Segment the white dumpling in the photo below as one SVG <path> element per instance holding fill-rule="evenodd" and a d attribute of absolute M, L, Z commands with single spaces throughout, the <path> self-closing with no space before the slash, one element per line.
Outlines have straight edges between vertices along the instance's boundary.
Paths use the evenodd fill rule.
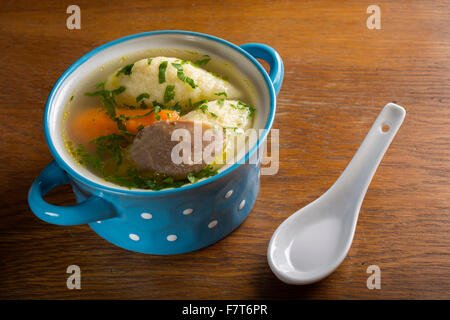
<path fill-rule="evenodd" d="M 120 104 L 137 105 L 136 98 L 144 93 L 150 96 L 141 100 L 150 105 L 154 100 L 169 107 L 174 106 L 178 101 L 185 110 L 189 105 L 189 100 L 193 103 L 204 99 L 209 100 L 214 100 L 219 98 L 218 93 L 225 92 L 228 97 L 232 99 L 242 99 L 242 92 L 226 81 L 201 68 L 180 59 L 169 57 L 154 57 L 156 58 L 143 59 L 118 70 L 106 80 L 106 89 L 111 90 L 119 88 L 121 86 L 125 87 L 125 91 L 115 97 Z M 161 66 L 168 62 L 164 72 Z M 166 79 L 160 79 L 161 74 Z"/>

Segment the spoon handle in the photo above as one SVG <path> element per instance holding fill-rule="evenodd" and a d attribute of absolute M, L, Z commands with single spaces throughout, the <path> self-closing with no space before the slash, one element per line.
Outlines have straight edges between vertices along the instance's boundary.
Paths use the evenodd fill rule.
<path fill-rule="evenodd" d="M 382 110 L 378 116 L 364 140 L 349 164 L 330 190 L 336 196 L 342 201 L 348 199 L 344 202 L 355 204 L 360 207 L 368 187 L 378 167 L 380 162 L 402 123 L 406 114 L 405 108 L 393 103 L 388 103 Z"/>

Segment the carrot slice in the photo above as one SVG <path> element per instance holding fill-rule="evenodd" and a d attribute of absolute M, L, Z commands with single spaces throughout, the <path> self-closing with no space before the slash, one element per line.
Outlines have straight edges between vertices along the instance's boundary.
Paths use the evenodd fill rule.
<path fill-rule="evenodd" d="M 76 115 L 74 119 L 68 121 L 68 131 L 69 137 L 77 143 L 87 146 L 90 141 L 100 136 L 119 132 L 117 125 L 103 110 L 95 108 L 89 108 Z M 143 117 L 135 118 L 131 118 L 125 122 L 126 127 L 128 132 L 136 134 L 141 126 L 145 127 L 157 121 L 154 111 L 151 114 Z M 146 114 L 151 110 L 147 109 L 139 109 L 135 110 L 127 109 L 117 109 L 116 112 L 117 116 L 122 115 L 128 117 L 141 116 Z M 158 120 L 177 120 L 180 118 L 178 113 L 176 111 L 163 109 L 157 115 L 161 118 Z"/>
<path fill-rule="evenodd" d="M 67 128 L 69 136 L 72 140 L 78 144 L 82 144 L 87 147 L 90 141 L 91 141 L 97 137 L 114 133 L 119 133 L 116 123 L 109 118 L 105 113 L 99 109 L 90 108 L 80 112 L 71 120 L 69 120 Z"/>

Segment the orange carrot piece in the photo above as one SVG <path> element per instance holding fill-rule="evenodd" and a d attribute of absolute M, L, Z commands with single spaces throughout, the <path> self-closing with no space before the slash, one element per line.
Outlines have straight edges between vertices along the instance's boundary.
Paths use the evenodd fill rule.
<path fill-rule="evenodd" d="M 94 139 L 100 136 L 115 133 L 119 133 L 117 124 L 105 114 L 104 110 L 94 108 L 90 108 L 81 112 L 73 119 L 68 122 L 68 130 L 69 136 L 73 140 L 86 146 Z M 136 134 L 140 126 L 146 127 L 157 121 L 154 112 L 147 116 L 139 118 L 132 118 L 124 122 L 128 132 Z M 135 116 L 141 116 L 149 112 L 149 109 L 139 109 L 135 110 L 127 109 L 116 109 L 117 116 L 122 115 L 126 117 Z M 178 120 L 180 117 L 176 111 L 163 109 L 158 114 L 161 120 L 170 120 L 168 121 Z"/>

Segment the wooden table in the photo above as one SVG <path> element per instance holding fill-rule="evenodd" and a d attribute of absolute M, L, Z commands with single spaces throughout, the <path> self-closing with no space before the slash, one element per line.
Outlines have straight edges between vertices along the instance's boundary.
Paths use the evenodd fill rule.
<path fill-rule="evenodd" d="M 2 4 L 0 10 L 0 135 L 0 236 L 0 298 L 131 299 L 304 299 L 450 298 L 450 209 L 450 26 L 449 1 L 376 1 L 381 9 L 381 30 L 369 30 L 366 25 L 368 1 L 216 1 L 191 4 L 187 1 L 99 1 L 75 1 L 81 7 L 81 30 L 67 30 L 66 23 L 68 3 L 57 1 L 12 1 Z M 64 227 L 47 224 L 37 219 L 27 206 L 27 192 L 33 180 L 52 158 L 45 142 L 42 121 L 46 99 L 55 81 L 79 57 L 105 42 L 133 33 L 166 29 L 182 29 L 212 34 L 238 44 L 257 42 L 269 44 L 279 52 L 285 62 L 285 80 L 278 98 L 275 128 L 280 129 L 280 168 L 277 175 L 261 177 L 261 188 L 255 207 L 245 222 L 229 237 L 203 250 L 176 256 L 152 256 L 122 250 L 98 237 L 87 225 Z M 406 119 L 376 174 L 363 203 L 352 248 L 342 265 L 327 279 L 311 286 L 288 286 L 279 281 L 271 272 L 266 261 L 266 249 L 272 233 L 285 218 L 323 193 L 337 178 L 355 152 L 381 108 L 392 100 L 408 109 Z M 66 289 L 66 268 L 73 264 L 80 266 L 82 273 L 82 290 Z M 369 290 L 366 285 L 368 265 L 378 265 L 381 270 L 381 290 Z M 68 186 L 53 191 L 47 199 L 56 204 L 71 204 L 75 201 Z"/>

